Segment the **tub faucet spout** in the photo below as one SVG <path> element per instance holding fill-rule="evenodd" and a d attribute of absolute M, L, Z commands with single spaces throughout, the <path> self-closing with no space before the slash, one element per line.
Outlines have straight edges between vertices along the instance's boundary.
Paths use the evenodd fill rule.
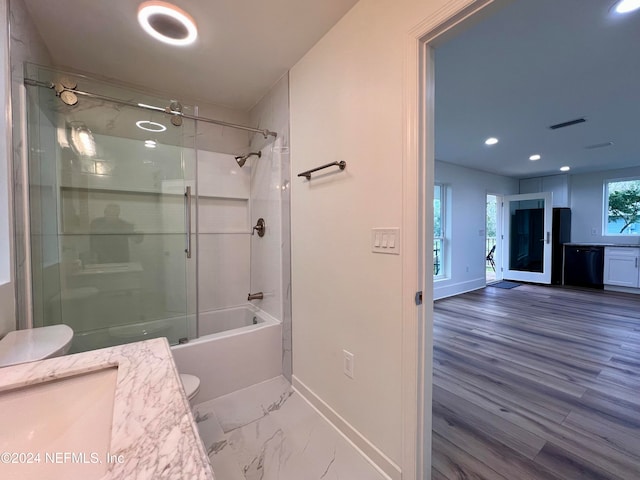
<path fill-rule="evenodd" d="M 259 292 L 255 293 L 249 293 L 248 296 L 248 301 L 257 300 L 262 300 L 263 298 L 263 292 Z"/>

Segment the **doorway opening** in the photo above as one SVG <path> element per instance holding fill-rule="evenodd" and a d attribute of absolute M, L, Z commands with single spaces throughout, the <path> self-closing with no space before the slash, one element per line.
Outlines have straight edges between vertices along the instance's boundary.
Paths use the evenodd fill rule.
<path fill-rule="evenodd" d="M 499 234 L 501 223 L 500 207 L 501 203 L 501 199 L 497 195 L 487 194 L 486 199 L 486 219 L 485 232 L 486 236 L 485 245 L 485 281 L 488 284 L 501 279 L 502 277 L 499 273 L 501 269 L 500 260 L 500 254 L 498 244 Z"/>

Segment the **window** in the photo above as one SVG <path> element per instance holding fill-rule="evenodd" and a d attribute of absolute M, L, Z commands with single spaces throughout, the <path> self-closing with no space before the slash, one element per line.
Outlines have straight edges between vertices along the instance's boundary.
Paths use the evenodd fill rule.
<path fill-rule="evenodd" d="M 444 205 L 444 197 L 445 189 L 443 185 L 435 184 L 434 189 L 433 210 L 434 208 L 434 232 L 433 255 L 433 272 L 434 278 L 441 278 L 445 276 L 444 253 L 444 237 L 445 227 L 444 222 L 445 218 Z"/>
<path fill-rule="evenodd" d="M 605 235 L 640 235 L 640 178 L 631 178 L 622 180 L 608 181 L 605 184 L 605 204 L 606 218 L 604 219 L 605 229 Z"/>

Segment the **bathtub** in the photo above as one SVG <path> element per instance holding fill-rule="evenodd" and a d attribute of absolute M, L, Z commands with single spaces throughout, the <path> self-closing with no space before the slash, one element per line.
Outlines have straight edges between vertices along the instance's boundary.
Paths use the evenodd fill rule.
<path fill-rule="evenodd" d="M 281 322 L 254 306 L 248 305 L 199 313 L 199 338 L 171 347 L 179 372 L 197 375 L 201 380 L 200 391 L 192 402 L 201 403 L 272 378 L 282 374 L 282 329 Z"/>

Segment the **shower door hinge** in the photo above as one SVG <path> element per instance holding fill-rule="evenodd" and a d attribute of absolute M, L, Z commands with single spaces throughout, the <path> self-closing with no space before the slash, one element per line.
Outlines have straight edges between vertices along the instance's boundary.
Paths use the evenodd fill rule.
<path fill-rule="evenodd" d="M 415 295 L 415 301 L 416 305 L 421 305 L 423 301 L 423 293 L 422 291 L 418 291 Z"/>

